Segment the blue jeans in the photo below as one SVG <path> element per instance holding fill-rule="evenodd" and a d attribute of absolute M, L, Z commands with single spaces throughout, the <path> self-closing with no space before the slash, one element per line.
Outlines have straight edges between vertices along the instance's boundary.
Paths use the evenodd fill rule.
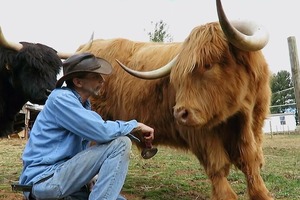
<path fill-rule="evenodd" d="M 108 143 L 93 146 L 79 153 L 69 160 L 59 166 L 53 175 L 47 179 L 33 185 L 32 194 L 36 199 L 68 199 L 70 196 L 75 199 L 104 200 L 126 199 L 119 195 L 124 183 L 128 171 L 129 159 L 132 141 L 126 136 L 122 136 Z M 90 194 L 86 190 L 81 189 L 98 173 L 98 179 Z"/>

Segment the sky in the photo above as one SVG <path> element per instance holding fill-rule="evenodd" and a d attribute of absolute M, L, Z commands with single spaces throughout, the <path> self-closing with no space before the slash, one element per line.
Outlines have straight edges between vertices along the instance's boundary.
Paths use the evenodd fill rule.
<path fill-rule="evenodd" d="M 7 0 L 1 2 L 0 21 L 0 25 L 4 35 L 8 41 L 17 42 L 25 41 L 35 43 L 41 43 L 50 46 L 60 52 L 75 52 L 80 45 L 88 42 L 93 32 L 94 34 L 94 39 L 126 38 L 135 41 L 149 41 L 148 32 L 153 32 L 155 23 L 161 20 L 167 24 L 167 31 L 172 37 L 174 42 L 179 42 L 184 41 L 194 27 L 213 21 L 218 21 L 216 9 L 215 1 L 211 0 L 97 0 L 25 0 Z M 295 37 L 297 47 L 300 43 L 300 28 L 299 24 L 300 14 L 297 0 L 241 0 L 237 1 L 227 0 L 222 1 L 225 12 L 230 20 L 249 20 L 254 21 L 266 27 L 270 35 L 269 44 L 262 50 L 273 74 L 283 70 L 291 72 L 291 68 L 288 43 L 288 37 Z"/>

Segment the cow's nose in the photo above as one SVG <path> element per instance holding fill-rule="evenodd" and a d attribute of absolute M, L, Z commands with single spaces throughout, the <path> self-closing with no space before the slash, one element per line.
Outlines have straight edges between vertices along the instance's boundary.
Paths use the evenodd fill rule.
<path fill-rule="evenodd" d="M 178 121 L 182 123 L 186 123 L 187 119 L 188 119 L 189 113 L 187 109 L 182 107 L 183 108 L 175 109 L 174 112 L 174 116 Z"/>

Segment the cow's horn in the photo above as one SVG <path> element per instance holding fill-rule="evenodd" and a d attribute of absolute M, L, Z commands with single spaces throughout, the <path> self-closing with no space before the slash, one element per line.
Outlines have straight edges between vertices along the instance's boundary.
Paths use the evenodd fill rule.
<path fill-rule="evenodd" d="M 129 68 L 122 63 L 118 60 L 116 59 L 117 62 L 125 71 L 134 76 L 143 79 L 156 79 L 164 77 L 170 74 L 171 70 L 174 65 L 176 61 L 178 56 L 177 56 L 170 61 L 170 62 L 158 69 L 150 71 L 145 71 L 143 72 L 134 70 Z"/>
<path fill-rule="evenodd" d="M 93 41 L 94 36 L 94 32 L 93 32 L 89 41 L 86 45 L 82 46 L 84 47 L 78 51 L 74 53 L 60 52 L 57 53 L 58 56 L 62 59 L 66 59 L 72 56 L 72 55 L 82 53 L 87 51 L 91 48 Z"/>
<path fill-rule="evenodd" d="M 256 24 L 252 22 L 232 22 L 232 26 L 230 23 L 227 18 L 225 14 L 221 3 L 220 0 L 216 0 L 217 10 L 220 24 L 224 33 L 226 36 L 229 42 L 238 48 L 242 50 L 249 51 L 256 51 L 261 49 L 265 47 L 265 46 L 268 42 L 269 38 L 269 35 L 265 28 Z"/>
<path fill-rule="evenodd" d="M 0 29 L 0 46 L 10 49 L 12 49 L 18 51 L 22 49 L 23 47 L 23 45 L 19 43 L 8 42 L 5 38 L 2 31 L 1 26 Z"/>

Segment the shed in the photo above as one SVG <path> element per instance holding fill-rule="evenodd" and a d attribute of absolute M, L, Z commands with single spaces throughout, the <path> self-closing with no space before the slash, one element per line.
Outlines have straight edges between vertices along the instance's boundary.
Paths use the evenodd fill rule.
<path fill-rule="evenodd" d="M 296 130 L 296 123 L 295 114 L 293 113 L 279 113 L 277 114 L 270 114 L 265 120 L 263 129 L 264 133 L 277 133 L 292 132 Z"/>

